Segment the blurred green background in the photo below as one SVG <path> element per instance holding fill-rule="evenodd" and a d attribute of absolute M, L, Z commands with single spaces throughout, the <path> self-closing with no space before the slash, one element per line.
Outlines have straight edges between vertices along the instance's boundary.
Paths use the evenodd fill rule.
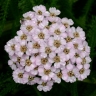
<path fill-rule="evenodd" d="M 96 0 L 0 0 L 0 96 L 16 96 L 20 95 L 27 96 L 96 96 Z M 65 17 L 73 19 L 75 28 L 76 27 L 79 26 L 83 28 L 86 33 L 86 39 L 88 43 L 88 44 L 91 48 L 91 54 L 90 54 L 92 61 L 90 64 L 91 66 L 91 73 L 89 77 L 88 75 L 88 78 L 81 82 L 79 81 L 76 82 L 71 84 L 72 83 L 65 83 L 63 80 L 61 84 L 54 84 L 54 85 L 51 91 L 49 92 L 43 93 L 45 92 L 39 92 L 36 87 L 37 86 L 31 86 L 27 85 L 17 84 L 13 81 L 12 76 L 12 71 L 10 67 L 9 67 L 7 63 L 9 58 L 8 59 L 8 55 L 4 50 L 4 46 L 8 40 L 9 40 L 15 36 L 16 35 L 16 31 L 19 30 L 20 26 L 20 18 L 22 18 L 22 14 L 33 9 L 31 8 L 36 5 L 38 5 L 42 4 L 46 6 L 48 10 L 49 7 L 54 7 L 58 8 L 61 12 L 60 18 Z"/>

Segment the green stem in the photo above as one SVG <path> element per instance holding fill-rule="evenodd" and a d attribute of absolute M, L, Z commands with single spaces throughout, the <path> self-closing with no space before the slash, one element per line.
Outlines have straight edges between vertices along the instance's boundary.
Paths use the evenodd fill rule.
<path fill-rule="evenodd" d="M 73 82 L 75 83 L 71 84 L 71 96 L 78 96 L 77 86 L 77 82 Z"/>
<path fill-rule="evenodd" d="M 42 96 L 35 86 L 33 86 L 33 87 L 36 92 L 38 96 Z"/>

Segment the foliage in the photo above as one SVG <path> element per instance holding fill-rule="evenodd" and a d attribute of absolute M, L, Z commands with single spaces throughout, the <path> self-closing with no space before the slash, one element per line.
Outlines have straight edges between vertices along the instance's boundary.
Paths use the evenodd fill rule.
<path fill-rule="evenodd" d="M 0 54 L 1 52 L 0 59 L 0 96 L 5 96 L 9 95 L 12 96 L 16 96 L 19 94 L 21 94 L 25 96 L 96 96 L 96 69 L 95 65 L 96 61 L 95 62 L 96 56 L 96 13 L 95 8 L 96 10 L 96 4 L 95 0 L 46 0 L 48 1 L 42 0 L 0 0 Z M 46 93 L 37 91 L 36 87 L 34 86 L 32 86 L 17 84 L 13 81 L 12 76 L 12 72 L 7 63 L 8 59 L 8 56 L 4 50 L 4 46 L 8 40 L 15 36 L 17 30 L 19 29 L 20 25 L 19 21 L 22 16 L 22 14 L 30 10 L 32 10 L 32 7 L 40 4 L 41 4 L 45 5 L 48 9 L 51 5 L 51 7 L 55 7 L 60 9 L 61 10 L 61 14 L 60 17 L 65 17 L 72 18 L 75 24 L 75 26 L 79 26 L 83 28 L 85 30 L 87 39 L 89 45 L 91 48 L 91 53 L 90 55 L 92 59 L 91 66 L 91 74 L 88 78 L 81 82 L 78 81 L 78 82 L 72 84 L 63 82 L 59 85 L 58 84 L 54 85 L 51 91 Z"/>

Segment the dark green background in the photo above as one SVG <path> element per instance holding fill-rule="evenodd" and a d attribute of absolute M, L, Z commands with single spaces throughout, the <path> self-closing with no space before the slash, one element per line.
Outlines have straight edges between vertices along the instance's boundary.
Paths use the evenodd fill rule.
<path fill-rule="evenodd" d="M 96 96 L 96 0 L 0 0 L 0 96 L 16 96 L 20 95 L 25 96 Z M 89 77 L 88 75 L 88 78 L 81 82 L 79 81 L 76 82 L 71 84 L 72 83 L 65 83 L 63 80 L 61 84 L 54 84 L 54 85 L 51 91 L 49 92 L 43 93 L 45 92 L 39 92 L 36 87 L 37 86 L 31 86 L 27 85 L 17 84 L 13 81 L 12 76 L 12 71 L 10 67 L 9 67 L 7 63 L 9 58 L 8 59 L 8 55 L 4 50 L 4 46 L 8 40 L 9 40 L 15 36 L 16 35 L 16 31 L 19 30 L 20 24 L 19 22 L 22 17 L 22 14 L 28 11 L 32 10 L 32 7 L 40 4 L 42 4 L 46 6 L 48 10 L 49 7 L 54 7 L 58 8 L 61 12 L 60 18 L 61 17 L 65 17 L 73 19 L 75 28 L 76 27 L 79 26 L 83 28 L 86 33 L 86 39 L 88 43 L 88 44 L 91 48 L 91 52 L 90 54 L 92 61 L 90 64 L 91 66 L 91 73 Z"/>

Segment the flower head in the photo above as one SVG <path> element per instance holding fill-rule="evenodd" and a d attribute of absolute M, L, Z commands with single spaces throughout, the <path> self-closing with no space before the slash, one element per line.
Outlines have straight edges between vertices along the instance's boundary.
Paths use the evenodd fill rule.
<path fill-rule="evenodd" d="M 36 84 L 39 91 L 43 91 L 46 92 L 51 90 L 54 83 L 61 83 L 61 80 L 65 80 L 63 81 L 68 82 L 72 83 L 77 81 L 75 80 L 79 80 L 81 81 L 85 79 L 90 73 L 90 64 L 91 60 L 90 55 L 90 48 L 86 40 L 85 33 L 81 27 L 76 28 L 73 26 L 74 22 L 72 20 L 65 17 L 63 18 L 58 17 L 58 16 L 61 12 L 57 9 L 54 7 L 49 8 L 49 12 L 44 5 L 38 5 L 33 7 L 33 11 L 30 11 L 23 14 L 23 20 L 20 20 L 21 26 L 19 31 L 17 31 L 17 35 L 13 39 L 9 40 L 5 46 L 5 50 L 9 55 L 10 60 L 8 61 L 8 65 L 10 66 L 13 71 L 13 80 L 17 83 L 32 85 Z"/>

